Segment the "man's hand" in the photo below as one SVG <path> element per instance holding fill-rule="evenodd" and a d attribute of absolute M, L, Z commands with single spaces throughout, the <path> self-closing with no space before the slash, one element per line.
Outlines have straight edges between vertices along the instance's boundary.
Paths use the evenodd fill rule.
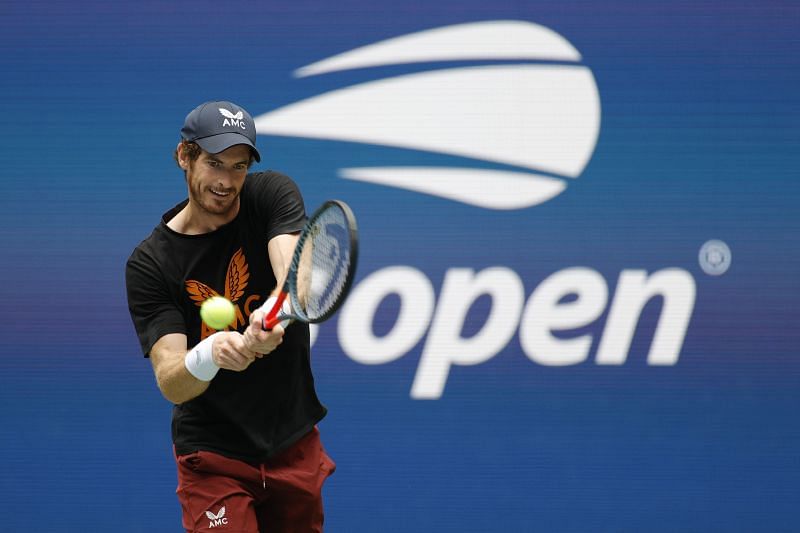
<path fill-rule="evenodd" d="M 245 370 L 255 359 L 261 355 L 249 347 L 243 335 L 237 332 L 224 332 L 213 339 L 212 357 L 215 364 L 221 368 L 240 372 Z"/>
<path fill-rule="evenodd" d="M 250 323 L 243 336 L 245 347 L 252 352 L 256 353 L 256 357 L 260 357 L 273 351 L 283 341 L 284 329 L 279 323 L 272 330 L 268 331 L 263 329 L 263 319 L 267 312 L 262 309 L 258 309 L 250 315 Z"/>

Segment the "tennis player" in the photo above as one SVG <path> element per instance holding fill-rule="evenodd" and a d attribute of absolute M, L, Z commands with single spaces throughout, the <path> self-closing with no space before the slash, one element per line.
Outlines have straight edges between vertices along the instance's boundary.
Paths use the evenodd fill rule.
<path fill-rule="evenodd" d="M 323 449 L 316 424 L 327 414 L 316 394 L 311 369 L 308 325 L 300 323 L 278 325 L 270 331 L 262 330 L 262 320 L 275 298 L 265 298 L 283 283 L 306 214 L 300 191 L 291 178 L 274 171 L 248 173 L 253 161 L 260 161 L 253 119 L 242 107 L 224 100 L 202 103 L 187 115 L 174 156 L 186 179 L 189 197 L 165 213 L 151 234 L 135 248 L 125 267 L 129 309 L 144 355 L 150 359 L 160 391 L 173 404 L 172 433 L 178 476 L 177 494 L 182 508 L 182 525 L 187 531 L 308 532 L 323 531 L 322 484 L 336 467 Z M 223 295 L 234 303 L 237 319 L 227 331 L 214 332 L 200 321 L 199 306 L 212 295 Z"/>

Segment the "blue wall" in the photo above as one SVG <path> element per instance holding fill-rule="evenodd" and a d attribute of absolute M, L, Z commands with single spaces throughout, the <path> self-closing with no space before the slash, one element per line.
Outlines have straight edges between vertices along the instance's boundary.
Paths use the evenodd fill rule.
<path fill-rule="evenodd" d="M 800 481 L 800 327 L 799 150 L 800 8 L 788 2 L 582 2 L 314 0 L 288 3 L 176 2 L 5 2 L 0 11 L 2 186 L 0 198 L 0 432 L 2 528 L 11 531 L 176 531 L 180 520 L 169 434 L 170 407 L 156 389 L 149 362 L 141 357 L 126 307 L 123 263 L 165 210 L 185 197 L 184 179 L 170 158 L 185 113 L 207 99 L 233 99 L 257 117 L 332 91 L 416 73 L 465 67 L 529 64 L 588 68 L 599 96 L 600 131 L 587 165 L 575 177 L 466 155 L 303 135 L 261 134 L 263 168 L 280 169 L 299 181 L 309 210 L 331 196 L 347 200 L 359 217 L 363 251 L 353 301 L 318 332 L 313 358 L 319 393 L 331 412 L 320 428 L 339 469 L 325 487 L 329 531 L 797 531 L 797 486 Z M 295 70 L 329 57 L 391 38 L 465 22 L 522 20 L 551 29 L 581 53 L 579 62 L 510 58 L 447 60 L 375 66 L 298 78 Z M 471 168 L 536 173 L 568 185 L 562 193 L 536 206 L 490 209 L 413 190 L 341 178 L 341 169 L 386 166 Z M 464 268 L 476 274 L 498 266 L 513 293 L 531 307 L 578 266 L 607 297 L 576 291 L 551 303 L 552 315 L 505 308 L 484 293 L 465 303 L 464 317 L 445 316 L 444 284 Z M 598 354 L 623 274 L 677 272 L 685 283 L 643 305 L 622 364 L 600 364 Z M 404 282 L 393 267 L 429 283 L 432 301 L 415 342 L 393 354 L 380 351 L 415 302 L 400 294 Z M 476 355 L 438 349 L 430 339 L 439 314 L 437 336 L 454 320 L 460 344 L 493 335 L 482 327 L 493 315 L 512 325 L 507 342 Z M 584 356 L 557 366 L 547 353 L 532 357 L 523 337 L 533 331 L 552 331 L 556 347 L 580 337 L 590 344 Z M 440 392 L 416 399 L 411 391 L 424 355 L 477 364 L 452 364 Z M 711 239 L 724 240 L 732 255 L 727 273 L 709 276 L 697 261 L 701 245 Z M 672 361 L 656 365 L 647 357 L 659 328 L 679 346 Z M 690 301 L 688 326 L 658 325 L 670 298 Z M 595 316 L 556 328 L 556 314 L 582 304 L 596 307 Z M 348 347 L 360 320 L 365 332 L 353 342 L 377 342 L 369 365 Z M 475 96 L 476 109 L 491 109 L 493 100 Z M 392 102 L 386 102 L 388 131 L 393 125 Z M 385 285 L 368 285 L 375 276 L 387 276 Z M 370 314 L 362 311 L 367 301 L 379 302 Z M 476 127 L 475 135 L 501 135 Z M 469 87 L 444 87 L 462 95 Z"/>

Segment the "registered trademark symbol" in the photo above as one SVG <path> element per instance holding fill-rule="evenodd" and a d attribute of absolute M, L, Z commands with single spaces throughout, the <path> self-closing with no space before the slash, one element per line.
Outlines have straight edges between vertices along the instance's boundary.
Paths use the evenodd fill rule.
<path fill-rule="evenodd" d="M 732 256 L 729 246 L 724 242 L 720 240 L 710 240 L 703 244 L 700 250 L 698 259 L 701 267 L 704 272 L 709 275 L 718 276 L 724 274 L 730 267 Z"/>

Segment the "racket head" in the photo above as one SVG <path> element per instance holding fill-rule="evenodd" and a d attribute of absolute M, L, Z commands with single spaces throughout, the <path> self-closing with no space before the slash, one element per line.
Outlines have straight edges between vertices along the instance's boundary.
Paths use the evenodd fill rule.
<path fill-rule="evenodd" d="M 358 257 L 358 230 L 355 216 L 347 204 L 339 200 L 328 200 L 317 209 L 308 220 L 298 240 L 289 270 L 286 283 L 294 317 L 306 322 L 315 323 L 323 322 L 332 316 L 343 303 L 351 287 L 355 274 Z"/>

